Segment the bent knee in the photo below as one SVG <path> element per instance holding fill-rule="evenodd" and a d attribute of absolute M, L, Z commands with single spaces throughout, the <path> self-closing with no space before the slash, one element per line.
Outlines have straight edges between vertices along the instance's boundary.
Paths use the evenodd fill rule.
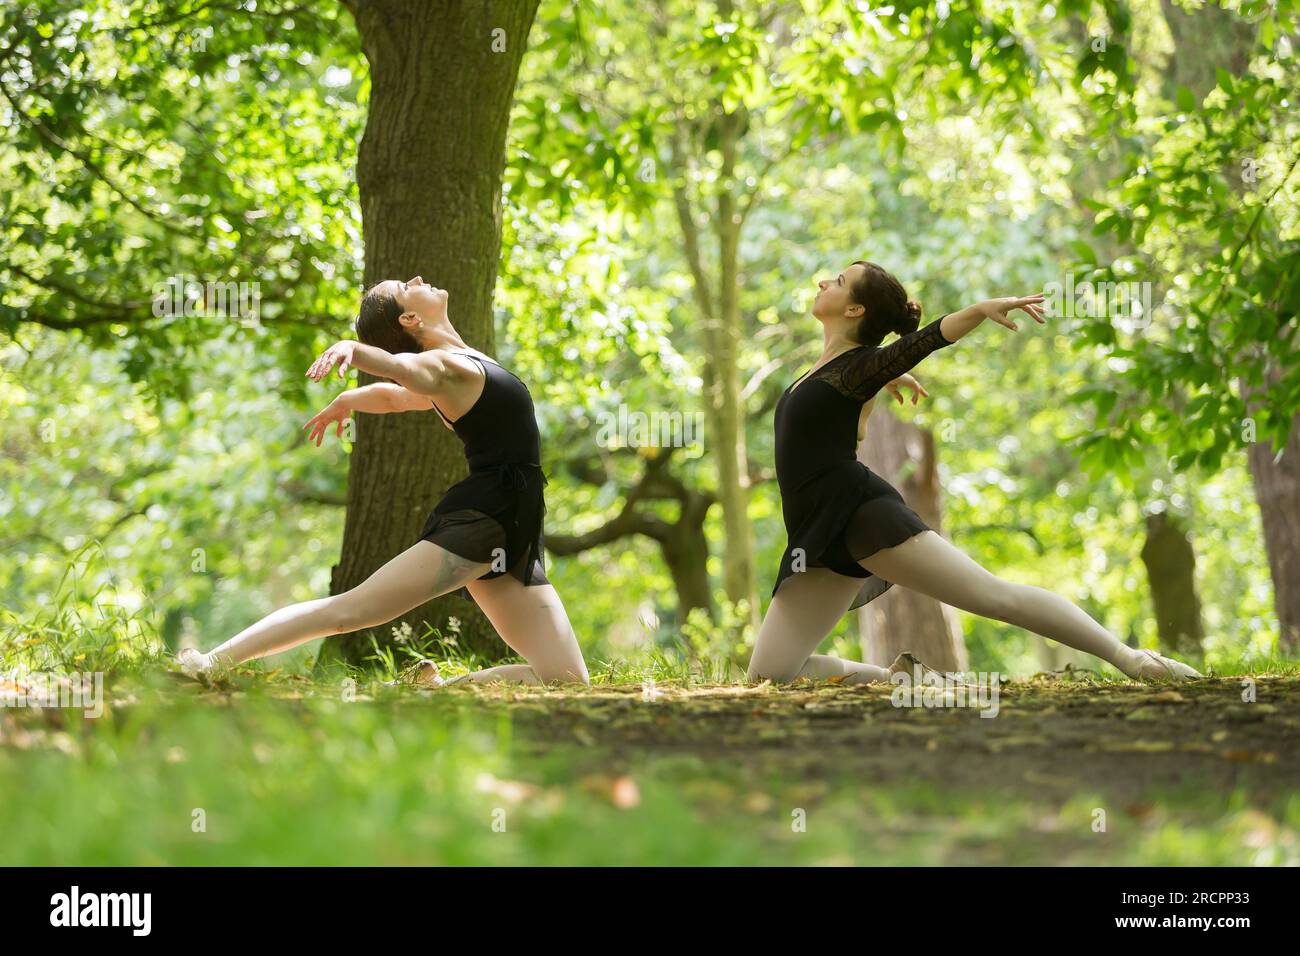
<path fill-rule="evenodd" d="M 590 685 L 589 675 L 584 664 L 570 664 L 566 666 L 539 666 L 534 663 L 531 667 L 533 673 L 542 684 L 554 684 L 552 683 Z"/>
<path fill-rule="evenodd" d="M 798 675 L 801 665 L 792 668 L 788 666 L 780 667 L 765 663 L 755 663 L 752 659 L 747 672 L 747 679 L 749 683 L 760 683 L 766 680 L 771 682 L 780 684 L 791 683 Z"/>

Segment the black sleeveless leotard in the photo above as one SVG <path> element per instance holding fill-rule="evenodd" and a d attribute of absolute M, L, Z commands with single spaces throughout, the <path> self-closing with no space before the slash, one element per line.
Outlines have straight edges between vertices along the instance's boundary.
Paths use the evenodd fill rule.
<path fill-rule="evenodd" d="M 940 319 L 883 347 L 858 346 L 839 355 L 786 389 L 777 404 L 774 417 L 776 470 L 788 540 L 772 595 L 789 576 L 811 567 L 823 567 L 848 576 L 866 579 L 849 608 L 861 607 L 893 586 L 862 568 L 858 561 L 929 529 L 892 486 L 857 459 L 857 431 L 861 407 L 886 384 L 915 366 L 930 353 L 951 343 L 940 334 Z"/>
<path fill-rule="evenodd" d="M 434 404 L 434 408 L 464 443 L 470 475 L 450 487 L 432 511 L 419 537 L 464 558 L 494 565 L 479 580 L 493 579 L 507 573 L 529 586 L 548 584 L 543 565 L 543 525 L 545 510 L 543 488 L 547 482 L 540 464 L 540 439 L 532 399 L 525 383 L 496 362 L 460 352 L 475 360 L 484 369 L 485 379 L 482 393 L 468 411 L 452 422 Z M 464 587 L 456 593 L 470 597 Z"/>

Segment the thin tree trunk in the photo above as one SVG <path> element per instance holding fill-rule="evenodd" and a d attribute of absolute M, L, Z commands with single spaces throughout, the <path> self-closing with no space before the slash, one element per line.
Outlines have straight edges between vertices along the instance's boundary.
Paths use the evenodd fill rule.
<path fill-rule="evenodd" d="M 547 548 L 560 555 L 575 555 L 594 548 L 606 546 L 628 536 L 641 535 L 651 538 L 659 545 L 673 581 L 677 599 L 675 611 L 678 623 L 685 622 L 694 608 L 703 609 L 711 621 L 716 619 L 708 568 L 709 549 L 703 526 L 715 500 L 712 495 L 688 487 L 683 480 L 669 470 L 670 453 L 646 460 L 645 470 L 636 485 L 624 492 L 626 502 L 622 511 L 602 526 L 580 535 L 549 535 L 546 540 Z M 673 499 L 680 506 L 677 520 L 671 523 L 640 507 L 640 502 Z M 598 488 L 608 481 L 608 474 L 601 468 L 591 469 L 581 461 L 570 462 L 570 470 L 576 477 Z"/>
<path fill-rule="evenodd" d="M 365 245 L 365 284 L 419 274 L 449 291 L 451 318 L 466 342 L 490 354 L 495 350 L 491 303 L 500 253 L 501 185 L 508 118 L 519 66 L 539 0 L 363 0 L 352 5 L 372 80 L 369 112 L 357 167 Z M 424 520 L 446 488 L 467 473 L 461 443 L 429 413 L 358 416 L 350 469 L 347 510 L 341 558 L 332 575 L 332 594 L 355 587 L 392 557 L 414 544 Z M 426 624 L 446 630 L 448 616 L 460 619 L 460 643 L 492 660 L 507 652 L 477 608 L 461 599 L 445 596 L 400 617 L 422 634 Z M 364 658 L 368 643 L 364 634 L 349 634 L 325 643 L 320 660 L 342 659 L 355 663 Z"/>
<path fill-rule="evenodd" d="M 737 144 L 744 118 L 740 112 L 722 116 L 722 187 L 718 196 L 716 227 L 719 239 L 720 267 L 719 325 L 713 357 L 717 429 L 712 439 L 718 460 L 719 500 L 723 510 L 725 533 L 724 587 L 730 601 L 747 600 L 751 618 L 757 625 L 759 608 L 756 598 L 751 524 L 748 513 L 748 473 L 745 428 L 738 363 L 741 328 L 739 262 L 740 225 L 736 200 L 730 184 L 735 172 Z"/>
<path fill-rule="evenodd" d="M 859 626 L 865 662 L 888 667 L 900 652 L 908 650 L 928 666 L 943 671 L 964 671 L 969 663 L 959 619 L 955 610 L 929 597 L 896 586 L 859 610 Z M 858 449 L 858 459 L 898 489 L 909 506 L 934 530 L 941 533 L 942 499 L 933 434 L 897 418 L 886 405 L 877 405 L 870 415 L 866 437 Z"/>
<path fill-rule="evenodd" d="M 706 501 L 701 508 L 684 505 L 681 519 L 670 527 L 667 533 L 660 541 L 664 558 L 674 583 L 677 599 L 677 621 L 679 625 L 686 622 L 692 610 L 702 609 L 710 620 L 716 619 L 707 565 L 709 554 L 703 527 L 708 508 Z"/>
<path fill-rule="evenodd" d="M 1195 584 L 1195 556 L 1191 541 L 1184 527 L 1166 511 L 1149 514 L 1146 519 L 1147 537 L 1140 554 L 1148 575 L 1161 649 L 1196 657 L 1201 656 L 1204 636 L 1200 603 Z"/>

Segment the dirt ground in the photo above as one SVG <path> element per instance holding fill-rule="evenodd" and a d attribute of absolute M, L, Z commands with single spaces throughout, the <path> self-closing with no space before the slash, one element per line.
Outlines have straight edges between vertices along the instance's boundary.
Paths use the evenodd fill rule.
<path fill-rule="evenodd" d="M 1270 804 L 1300 790 L 1300 678 L 1258 678 L 1253 702 L 1243 701 L 1244 678 L 1210 679 L 1180 686 L 1111 684 L 1051 677 L 1000 685 L 995 716 L 983 718 L 975 707 L 894 706 L 890 687 L 838 687 L 804 684 L 789 688 L 725 686 L 689 688 L 596 687 L 585 691 L 456 690 L 457 706 L 512 711 L 516 743 L 540 752 L 555 744 L 575 744 L 591 750 L 592 766 L 609 771 L 632 768 L 647 757 L 684 753 L 762 774 L 805 779 L 855 777 L 878 784 L 922 782 L 1055 800 L 1086 789 L 1139 810 L 1146 795 L 1183 789 L 1226 793 L 1241 787 L 1252 804 Z"/>

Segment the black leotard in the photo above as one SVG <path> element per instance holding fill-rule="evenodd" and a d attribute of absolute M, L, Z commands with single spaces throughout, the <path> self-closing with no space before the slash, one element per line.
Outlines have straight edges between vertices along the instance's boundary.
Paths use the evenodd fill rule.
<path fill-rule="evenodd" d="M 824 567 L 844 575 L 866 579 L 850 608 L 866 604 L 893 585 L 873 576 L 856 562 L 929 528 L 890 484 L 857 460 L 857 429 L 862 406 L 886 384 L 915 366 L 930 353 L 951 343 L 940 333 L 940 319 L 883 347 L 858 346 L 843 353 L 789 387 L 777 403 L 774 416 L 776 470 L 788 540 L 772 595 L 788 576 L 810 567 Z"/>
<path fill-rule="evenodd" d="M 540 439 L 531 396 L 524 382 L 495 362 L 468 355 L 482 366 L 485 376 L 483 391 L 472 407 L 452 423 L 434 403 L 434 408 L 464 443 L 470 474 L 447 490 L 429 517 L 419 537 L 469 560 L 494 564 L 479 580 L 493 579 L 507 573 L 527 585 L 547 585 L 543 564 L 544 476 L 540 463 Z M 469 596 L 464 588 L 459 593 Z"/>

